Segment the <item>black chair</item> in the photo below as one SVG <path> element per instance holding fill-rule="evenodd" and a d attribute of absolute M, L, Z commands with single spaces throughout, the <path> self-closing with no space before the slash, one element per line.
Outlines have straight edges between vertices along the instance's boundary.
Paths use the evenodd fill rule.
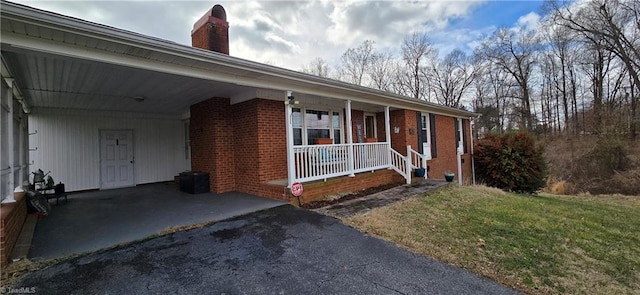
<path fill-rule="evenodd" d="M 45 194 L 47 200 L 55 198 L 56 200 L 56 206 L 60 205 L 59 204 L 59 200 L 60 198 L 64 198 L 65 204 L 68 202 L 67 198 L 67 194 L 65 190 L 65 187 L 63 183 L 60 183 L 54 186 L 54 192 L 53 194 L 49 193 Z"/>

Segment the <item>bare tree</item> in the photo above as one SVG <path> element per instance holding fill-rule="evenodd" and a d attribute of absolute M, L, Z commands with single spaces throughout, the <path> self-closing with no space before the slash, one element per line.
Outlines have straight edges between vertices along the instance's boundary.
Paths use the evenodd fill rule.
<path fill-rule="evenodd" d="M 639 91 L 640 84 L 640 0 L 589 0 L 588 1 L 575 3 L 566 1 L 551 1 L 550 4 L 553 10 L 553 19 L 555 23 L 569 29 L 593 44 L 599 44 L 605 50 L 617 56 L 624 65 L 631 81 L 629 85 Z M 629 125 L 631 137 L 635 138 L 636 119 Z M 631 102 L 632 109 L 636 106 L 635 101 Z"/>
<path fill-rule="evenodd" d="M 576 56 L 575 49 L 577 45 L 572 38 L 570 33 L 566 28 L 552 25 L 547 23 L 545 34 L 549 47 L 550 54 L 544 55 L 547 59 L 554 59 L 549 61 L 551 66 L 555 70 L 552 74 L 554 85 L 558 94 L 562 99 L 562 107 L 564 118 L 564 124 L 565 130 L 570 130 L 570 106 L 574 107 L 576 99 L 575 88 L 576 83 L 574 69 L 575 58 L 571 57 Z M 574 124 L 574 131 L 577 128 L 577 124 Z"/>
<path fill-rule="evenodd" d="M 638 18 L 640 6 L 637 0 L 628 1 L 614 0 L 591 0 L 583 5 L 577 5 L 573 6 L 568 3 L 561 4 L 556 1 L 552 3 L 555 10 L 554 17 L 556 23 L 569 29 L 594 42 L 601 42 L 603 47 L 617 56 L 623 62 L 635 84 L 640 84 L 639 74 L 640 66 L 640 22 Z"/>
<path fill-rule="evenodd" d="M 481 48 L 479 48 L 474 55 L 474 62 L 475 74 L 474 85 L 476 89 L 476 112 L 482 113 L 480 123 L 484 125 L 478 127 L 484 127 L 489 131 L 495 131 L 502 134 L 507 125 L 508 118 L 511 117 L 508 113 L 510 108 L 513 79 L 510 74 L 505 71 L 501 68 L 496 66 L 482 55 Z"/>
<path fill-rule="evenodd" d="M 591 91 L 593 98 L 593 122 L 592 131 L 597 134 L 601 132 L 602 126 L 602 117 L 603 107 L 605 78 L 609 70 L 612 59 L 611 53 L 605 50 L 600 40 L 592 39 L 581 48 L 583 49 L 582 60 L 583 70 L 590 81 Z"/>
<path fill-rule="evenodd" d="M 397 77 L 398 73 L 398 64 L 393 55 L 388 53 L 384 53 L 380 52 L 374 54 L 370 65 L 370 69 L 369 74 L 371 81 L 371 87 L 381 90 L 389 92 L 393 92 Z"/>
<path fill-rule="evenodd" d="M 433 59 L 435 55 L 435 51 L 428 39 L 426 34 L 414 33 L 405 38 L 401 47 L 402 57 L 406 68 L 403 74 L 399 76 L 402 87 L 406 92 L 408 94 L 416 99 L 429 100 L 428 91 L 428 81 L 424 75 L 424 71 L 427 61 Z"/>
<path fill-rule="evenodd" d="M 316 57 L 307 65 L 302 67 L 301 71 L 305 73 L 306 73 L 318 76 L 328 78 L 330 77 L 330 68 L 327 62 L 327 61 L 320 57 Z"/>
<path fill-rule="evenodd" d="M 427 76 L 430 78 L 435 96 L 439 103 L 456 108 L 460 106 L 460 101 L 469 89 L 474 79 L 474 68 L 469 57 L 463 51 L 455 49 L 438 62 L 432 62 Z"/>
<path fill-rule="evenodd" d="M 492 37 L 486 40 L 481 47 L 481 54 L 502 70 L 510 74 L 514 80 L 519 90 L 519 95 L 520 104 L 517 108 L 522 122 L 520 125 L 529 130 L 533 130 L 533 118 L 531 110 L 530 89 L 530 82 L 536 58 L 535 56 L 538 45 L 535 32 L 527 31 L 516 31 L 505 28 L 499 28 L 494 33 Z"/>
<path fill-rule="evenodd" d="M 365 40 L 361 45 L 355 48 L 349 48 L 343 54 L 341 58 L 341 73 L 344 80 L 359 85 L 367 84 L 363 80 L 370 69 L 375 54 L 374 47 L 374 41 L 370 40 Z"/>

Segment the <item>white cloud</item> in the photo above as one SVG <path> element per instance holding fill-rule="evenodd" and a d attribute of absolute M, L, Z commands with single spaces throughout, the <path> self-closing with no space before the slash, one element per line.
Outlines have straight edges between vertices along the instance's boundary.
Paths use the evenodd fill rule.
<path fill-rule="evenodd" d="M 529 12 L 529 13 L 519 18 L 516 24 L 516 27 L 518 27 L 528 31 L 532 31 L 537 29 L 539 27 L 540 23 L 541 17 L 538 13 L 534 12 Z"/>
<path fill-rule="evenodd" d="M 194 23 L 206 13 L 214 4 L 219 3 L 225 8 L 230 26 L 230 52 L 233 56 L 297 70 L 316 57 L 322 57 L 331 64 L 337 64 L 342 54 L 346 49 L 357 46 L 367 39 L 375 41 L 376 48 L 398 51 L 404 37 L 414 31 L 427 32 L 438 49 L 445 54 L 457 47 L 470 52 L 484 34 L 490 34 L 494 27 L 450 29 L 452 21 L 473 17 L 472 12 L 484 1 L 366 1 L 354 0 L 336 1 L 324 0 L 302 1 L 197 1 L 193 2 L 181 1 L 40 1 L 15 0 L 28 5 L 135 32 L 160 38 L 187 45 L 191 44 L 190 34 Z M 521 17 L 517 24 L 532 27 L 540 19 L 537 14 L 531 13 Z"/>

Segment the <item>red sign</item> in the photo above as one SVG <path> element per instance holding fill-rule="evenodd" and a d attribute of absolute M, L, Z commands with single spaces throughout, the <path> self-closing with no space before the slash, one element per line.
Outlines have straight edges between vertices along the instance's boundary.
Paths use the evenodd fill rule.
<path fill-rule="evenodd" d="M 303 191 L 303 187 L 301 183 L 297 182 L 296 182 L 292 184 L 291 188 L 291 192 L 293 196 L 298 197 L 302 195 Z"/>

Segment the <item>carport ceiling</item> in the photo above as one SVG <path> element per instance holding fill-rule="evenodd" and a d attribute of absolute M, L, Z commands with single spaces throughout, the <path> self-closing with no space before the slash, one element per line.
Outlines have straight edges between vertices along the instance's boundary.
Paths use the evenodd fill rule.
<path fill-rule="evenodd" d="M 6 63 L 21 91 L 32 108 L 57 108 L 93 110 L 138 112 L 168 114 L 177 114 L 187 111 L 190 105 L 212 97 L 231 97 L 235 94 L 248 92 L 251 88 L 228 83 L 183 76 L 112 64 L 28 50 L 3 51 Z"/>

